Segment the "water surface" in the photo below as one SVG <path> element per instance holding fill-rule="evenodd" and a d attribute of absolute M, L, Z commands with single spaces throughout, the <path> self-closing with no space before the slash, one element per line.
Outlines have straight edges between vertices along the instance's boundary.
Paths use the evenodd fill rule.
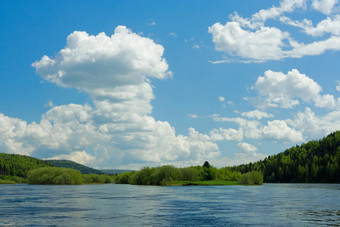
<path fill-rule="evenodd" d="M 113 184 L 95 185 L 57 186 L 16 184 L 18 185 L 0 185 L 0 226 L 9 225 L 23 225 L 38 226 L 42 225 L 71 226 L 243 226 L 247 225 L 270 226 L 315 226 L 340 225 L 340 184 L 265 184 L 261 186 L 185 186 L 171 187 L 120 185 Z"/>

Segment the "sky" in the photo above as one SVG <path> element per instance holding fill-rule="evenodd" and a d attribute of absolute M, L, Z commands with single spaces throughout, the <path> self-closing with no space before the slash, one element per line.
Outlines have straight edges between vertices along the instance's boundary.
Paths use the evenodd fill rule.
<path fill-rule="evenodd" d="M 231 166 L 256 161 L 311 140 L 319 140 L 332 132 L 340 129 L 340 7 L 338 0 L 287 0 L 275 1 L 255 0 L 221 1 L 195 0 L 83 1 L 22 1 L 0 0 L 0 152 L 27 155 L 43 159 L 67 159 L 95 168 L 139 169 L 146 166 L 174 165 L 178 167 L 201 165 L 206 161 L 217 167 Z"/>

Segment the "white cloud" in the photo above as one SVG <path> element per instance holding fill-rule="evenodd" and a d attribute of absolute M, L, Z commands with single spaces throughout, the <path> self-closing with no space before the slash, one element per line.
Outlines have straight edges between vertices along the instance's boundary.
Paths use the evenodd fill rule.
<path fill-rule="evenodd" d="M 67 44 L 65 48 L 59 51 L 55 58 L 51 59 L 45 55 L 41 60 L 31 64 L 36 68 L 36 72 L 44 79 L 64 87 L 73 87 L 91 93 L 97 89 L 110 89 L 126 85 L 134 85 L 143 83 L 145 76 L 162 79 L 172 74 L 168 70 L 168 65 L 165 59 L 162 57 L 164 50 L 162 46 L 154 43 L 151 39 L 142 37 L 132 32 L 124 26 L 118 26 L 115 30 L 114 34 L 110 37 L 103 33 L 98 34 L 97 36 L 89 35 L 85 32 L 75 31 L 67 37 Z"/>
<path fill-rule="evenodd" d="M 221 96 L 219 96 L 219 100 L 220 102 L 224 102 L 225 100 L 225 98 Z"/>
<path fill-rule="evenodd" d="M 327 18 L 319 22 L 314 28 L 313 23 L 311 20 L 305 19 L 302 21 L 294 21 L 291 19 L 287 17 L 282 17 L 281 16 L 280 21 L 289 25 L 301 28 L 305 33 L 314 37 L 318 36 L 322 36 L 328 33 L 332 35 L 339 36 L 340 34 L 340 15 L 336 15 L 332 17 L 327 17 Z"/>
<path fill-rule="evenodd" d="M 224 141 L 222 140 L 231 141 L 239 141 L 243 140 L 243 135 L 238 130 L 231 128 L 227 129 L 221 128 L 219 129 L 213 129 L 209 134 L 212 141 Z"/>
<path fill-rule="evenodd" d="M 230 56 L 239 56 L 243 58 L 247 58 L 257 60 L 282 59 L 283 55 L 282 47 L 284 46 L 284 40 L 288 38 L 288 34 L 283 32 L 276 28 L 262 27 L 254 32 L 242 29 L 239 22 L 228 22 L 224 25 L 217 23 L 207 29 L 211 33 L 215 47 L 217 51 L 223 51 L 227 52 Z"/>
<path fill-rule="evenodd" d="M 243 142 L 241 143 L 239 143 L 237 144 L 238 148 L 245 152 L 250 153 L 254 152 L 258 150 L 257 147 L 254 146 L 250 144 Z"/>
<path fill-rule="evenodd" d="M 84 151 L 76 151 L 69 154 L 60 155 L 53 157 L 49 158 L 52 160 L 70 160 L 76 162 L 80 164 L 91 164 L 95 159 L 95 157 L 89 154 L 88 154 Z"/>
<path fill-rule="evenodd" d="M 312 6 L 317 10 L 325 14 L 329 14 L 332 13 L 333 10 L 338 1 L 336 0 L 313 0 Z"/>
<path fill-rule="evenodd" d="M 260 153 L 255 152 L 258 150 L 257 147 L 254 146 L 250 144 L 243 142 L 237 144 L 238 148 L 242 151 L 241 153 L 237 153 L 234 155 L 238 158 L 235 160 L 231 160 L 232 164 L 233 162 L 235 166 L 236 165 L 252 162 L 258 161 L 267 157 L 268 156 Z"/>
<path fill-rule="evenodd" d="M 244 112 L 240 114 L 243 116 L 249 118 L 255 118 L 259 120 L 261 120 L 263 118 L 269 118 L 273 117 L 273 115 L 259 110 L 253 110 L 255 111 Z"/>
<path fill-rule="evenodd" d="M 53 107 L 43 115 L 39 123 L 28 123 L 19 119 L 10 118 L 0 114 L 0 149 L 6 152 L 22 153 L 44 158 L 67 158 L 79 162 L 96 166 L 111 166 L 138 163 L 173 163 L 177 161 L 192 162 L 209 158 L 216 158 L 220 153 L 217 145 L 211 141 L 210 137 L 199 133 L 191 127 L 188 132 L 188 136 L 176 135 L 175 130 L 168 122 L 155 120 L 150 114 L 152 110 L 151 101 L 154 97 L 150 78 L 164 79 L 172 74 L 168 69 L 168 64 L 162 55 L 164 51 L 163 47 L 155 43 L 151 39 L 139 36 L 123 26 L 118 26 L 111 37 L 101 33 L 96 36 L 90 35 L 85 32 L 74 32 L 67 37 L 67 45 L 52 58 L 46 56 L 32 64 L 38 74 L 44 79 L 63 87 L 74 88 L 89 94 L 92 99 L 93 106 L 72 104 Z"/>
<path fill-rule="evenodd" d="M 224 25 L 217 23 L 209 27 L 208 31 L 211 35 L 217 51 L 226 52 L 229 56 L 238 57 L 235 59 L 224 59 L 210 62 L 214 64 L 231 62 L 236 61 L 246 63 L 252 62 L 256 63 L 271 60 L 277 60 L 287 58 L 300 58 L 304 56 L 310 56 L 323 54 L 326 50 L 332 50 L 336 51 L 340 50 L 340 44 L 339 15 L 335 15 L 327 18 L 319 22 L 316 27 L 313 27 L 312 21 L 306 18 L 301 21 L 295 21 L 285 15 L 291 13 L 300 8 L 305 9 L 308 5 L 306 0 L 282 0 L 279 7 L 274 6 L 268 9 L 263 9 L 256 13 L 250 18 L 244 18 L 235 13 L 230 16 L 230 20 Z M 277 20 L 288 25 L 300 28 L 307 34 L 313 36 L 321 36 L 328 32 L 331 36 L 326 38 L 305 44 L 297 41 L 292 37 L 293 33 L 281 30 L 278 26 L 274 27 L 265 26 L 265 22 L 270 19 Z M 336 0 L 322 0 L 313 2 L 313 7 L 322 12 L 328 14 L 333 10 L 337 2 Z"/>
<path fill-rule="evenodd" d="M 300 142 L 304 140 L 302 133 L 293 128 L 289 127 L 286 121 L 282 120 L 278 120 L 268 121 L 266 125 L 261 124 L 261 122 L 254 120 L 248 120 L 241 118 L 229 118 L 225 117 L 213 116 L 213 121 L 226 122 L 233 122 L 238 124 L 238 129 L 231 128 L 227 129 L 220 128 L 219 130 L 215 129 L 210 132 L 210 136 L 212 140 L 216 141 L 229 140 L 236 140 L 241 141 L 244 139 L 265 139 L 274 141 L 287 142 Z"/>
<path fill-rule="evenodd" d="M 269 121 L 267 126 L 263 126 L 263 134 L 265 138 L 269 138 L 275 140 L 287 140 L 292 142 L 296 141 L 297 142 L 304 141 L 303 135 L 300 131 L 296 131 L 296 130 L 289 127 L 285 121 L 279 120 L 275 120 L 273 121 Z"/>
<path fill-rule="evenodd" d="M 316 106 L 322 108 L 328 108 L 332 109 L 340 107 L 340 104 L 333 96 L 328 94 L 322 95 L 320 93 L 322 90 L 321 86 L 319 85 L 313 80 L 304 74 L 301 74 L 298 70 L 294 69 L 285 74 L 281 72 L 276 72 L 269 70 L 265 72 L 263 77 L 258 77 L 257 81 L 252 88 L 258 91 L 261 96 L 264 97 L 264 102 L 263 107 L 269 107 L 292 108 L 300 103 L 299 99 L 305 102 L 309 102 L 313 101 Z"/>
<path fill-rule="evenodd" d="M 287 120 L 288 124 L 300 129 L 300 130 L 306 134 L 309 139 L 319 139 L 334 131 L 340 130 L 340 111 L 334 111 L 327 114 L 323 116 L 316 116 L 316 114 L 311 110 L 312 109 L 308 107 L 303 111 L 305 112 L 298 112 L 297 116 L 292 120 Z"/>
<path fill-rule="evenodd" d="M 188 117 L 195 119 L 198 118 L 198 115 L 194 114 L 188 114 Z"/>

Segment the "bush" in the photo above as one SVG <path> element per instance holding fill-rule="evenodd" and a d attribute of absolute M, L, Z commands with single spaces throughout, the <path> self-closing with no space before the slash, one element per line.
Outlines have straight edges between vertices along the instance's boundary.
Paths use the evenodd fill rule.
<path fill-rule="evenodd" d="M 112 178 L 108 175 L 104 174 L 106 175 L 90 174 L 84 174 L 82 175 L 83 179 L 83 183 L 97 183 L 102 184 L 109 183 L 113 183 L 113 178 Z"/>
<path fill-rule="evenodd" d="M 16 182 L 9 180 L 4 180 L 0 179 L 0 184 L 16 184 Z"/>
<path fill-rule="evenodd" d="M 188 168 L 184 168 L 180 169 L 181 171 L 181 179 L 179 180 L 186 181 L 197 181 L 199 180 L 199 176 L 200 172 L 197 168 L 189 167 Z"/>
<path fill-rule="evenodd" d="M 3 180 L 1 181 L 6 181 L 18 183 L 26 183 L 26 180 L 24 178 L 16 176 L 4 175 L 0 175 L 0 181 Z"/>
<path fill-rule="evenodd" d="M 151 184 L 154 185 L 168 185 L 172 183 L 173 183 L 174 180 L 178 180 L 179 179 L 180 171 L 176 168 L 174 166 L 166 165 L 161 167 L 156 168 L 154 172 L 151 177 Z"/>
<path fill-rule="evenodd" d="M 249 172 L 244 174 L 243 173 L 240 179 L 240 183 L 248 185 L 262 185 L 263 183 L 263 176 L 261 172 L 255 171 L 251 171 L 253 172 Z"/>
<path fill-rule="evenodd" d="M 150 185 L 151 183 L 151 177 L 152 173 L 156 170 L 153 168 L 146 167 L 141 170 L 137 172 L 135 172 L 130 176 L 129 181 L 130 184 L 141 185 Z"/>
<path fill-rule="evenodd" d="M 114 183 L 121 184 L 129 184 L 130 176 L 135 172 L 124 172 L 126 173 L 122 173 L 116 176 Z"/>
<path fill-rule="evenodd" d="M 82 175 L 81 175 L 80 171 L 78 171 L 73 169 L 65 168 L 52 167 L 49 167 L 45 168 L 41 168 L 29 171 L 27 179 L 29 184 L 49 184 L 68 185 L 81 184 L 83 181 Z"/>

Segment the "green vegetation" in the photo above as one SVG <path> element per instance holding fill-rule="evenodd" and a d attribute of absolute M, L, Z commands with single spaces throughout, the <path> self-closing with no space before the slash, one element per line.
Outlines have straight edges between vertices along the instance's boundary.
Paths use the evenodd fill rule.
<path fill-rule="evenodd" d="M 108 183 L 130 184 L 141 185 L 194 185 L 235 184 L 231 182 L 240 182 L 243 184 L 262 184 L 263 182 L 282 182 L 293 183 L 297 182 L 320 183 L 340 183 L 340 131 L 337 131 L 318 141 L 313 141 L 297 146 L 290 148 L 279 154 L 270 156 L 263 160 L 253 163 L 231 167 L 226 167 L 218 169 L 206 162 L 201 166 L 196 166 L 184 168 L 176 168 L 172 166 L 165 166 L 154 168 L 146 167 L 139 171 L 124 172 L 116 176 L 105 174 L 99 171 L 79 164 L 71 161 L 54 161 L 56 160 L 45 161 L 23 155 L 5 154 L 0 152 L 0 183 L 13 183 L 56 184 L 78 184 L 83 182 L 87 184 Z M 79 170 L 75 172 L 70 172 L 70 169 L 66 169 L 51 168 L 56 165 L 62 167 L 68 167 Z M 84 175 L 79 176 L 80 170 Z"/>
<path fill-rule="evenodd" d="M 4 180 L 0 179 L 0 184 L 16 184 L 16 182 L 14 181 L 8 180 Z"/>
<path fill-rule="evenodd" d="M 2 181 L 2 184 L 5 184 L 5 182 L 23 183 L 26 183 L 26 179 L 21 177 L 16 176 L 4 175 L 0 175 L 0 181 Z"/>
<path fill-rule="evenodd" d="M 64 168 L 69 168 L 73 169 L 78 170 L 83 174 L 102 174 L 104 173 L 100 171 L 86 166 L 80 164 L 73 161 L 65 160 L 47 160 L 52 166 Z"/>
<path fill-rule="evenodd" d="M 49 167 L 53 166 L 49 163 L 45 161 L 27 156 L 21 155 L 10 154 L 0 153 L 0 175 L 6 175 L 17 176 L 25 178 L 27 177 L 27 173 L 31 170 L 44 167 Z"/>
<path fill-rule="evenodd" d="M 300 146 L 296 146 L 286 150 L 283 152 L 276 155 L 272 155 L 265 159 L 254 163 L 251 163 L 234 167 L 227 167 L 231 171 L 238 171 L 244 173 L 252 171 L 258 171 L 263 173 L 265 182 L 276 182 L 295 183 L 299 182 L 312 183 L 340 183 L 340 131 L 337 131 L 318 141 L 311 141 Z"/>
<path fill-rule="evenodd" d="M 154 168 L 146 167 L 139 171 L 132 172 L 119 174 L 115 179 L 115 183 L 122 184 L 149 185 L 237 185 L 239 180 L 241 176 L 240 172 L 231 171 L 226 168 L 217 169 L 209 164 L 208 162 L 205 162 L 203 166 L 198 166 L 183 168 L 178 168 L 168 165 Z"/>
<path fill-rule="evenodd" d="M 45 167 L 47 168 L 42 168 L 29 171 L 27 179 L 29 184 L 54 184 L 67 185 L 82 184 L 83 180 L 82 176 L 80 172 L 76 170 L 67 168 L 49 167 Z"/>
<path fill-rule="evenodd" d="M 106 175 L 108 174 L 103 175 L 93 174 L 83 174 L 82 176 L 84 185 L 85 184 L 101 184 L 110 183 L 114 183 L 114 176 Z"/>
<path fill-rule="evenodd" d="M 241 179 L 240 177 L 240 182 L 241 184 L 250 185 L 262 185 L 263 183 L 263 177 L 262 173 L 261 173 L 257 171 L 253 171 L 246 173 L 242 174 Z"/>

